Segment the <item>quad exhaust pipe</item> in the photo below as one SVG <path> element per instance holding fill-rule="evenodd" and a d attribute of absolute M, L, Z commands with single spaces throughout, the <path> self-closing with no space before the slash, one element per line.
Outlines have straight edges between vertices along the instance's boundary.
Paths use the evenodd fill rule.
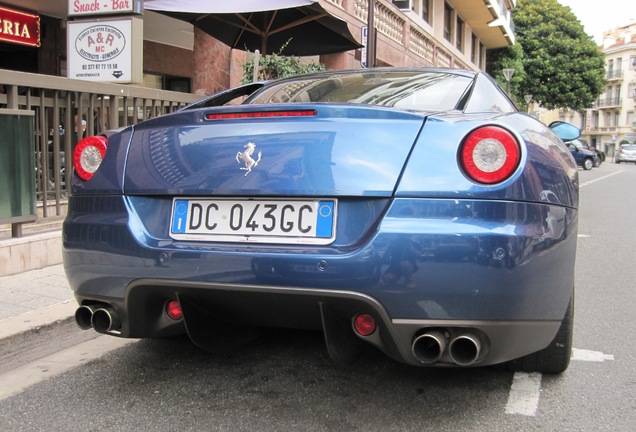
<path fill-rule="evenodd" d="M 78 326 L 83 330 L 87 330 L 93 327 L 91 320 L 93 315 L 95 311 L 98 307 L 97 305 L 81 305 L 75 312 L 75 319 Z"/>
<path fill-rule="evenodd" d="M 445 350 L 446 350 L 447 340 L 446 336 L 442 332 L 436 331 L 431 331 L 418 336 L 414 339 L 412 345 L 412 353 L 422 364 L 432 364 L 438 361 L 442 356 Z"/>
<path fill-rule="evenodd" d="M 107 333 L 121 329 L 121 322 L 117 314 L 113 308 L 105 304 L 98 304 L 96 305 L 83 305 L 78 308 L 75 313 L 75 319 L 77 324 L 81 329 L 86 330 L 91 328 L 100 333 Z"/>
<path fill-rule="evenodd" d="M 453 362 L 461 366 L 467 366 L 476 362 L 479 358 L 482 344 L 479 338 L 472 334 L 463 334 L 454 338 L 449 345 L 449 354 Z"/>
<path fill-rule="evenodd" d="M 482 353 L 482 349 L 483 345 L 481 339 L 476 335 L 472 333 L 462 333 L 456 336 L 449 337 L 447 332 L 443 330 L 431 330 L 417 336 L 413 339 L 412 346 L 412 353 L 417 360 L 423 364 L 429 365 L 440 361 L 446 353 L 452 362 L 460 366 L 468 366 L 473 364 L 479 360 Z"/>

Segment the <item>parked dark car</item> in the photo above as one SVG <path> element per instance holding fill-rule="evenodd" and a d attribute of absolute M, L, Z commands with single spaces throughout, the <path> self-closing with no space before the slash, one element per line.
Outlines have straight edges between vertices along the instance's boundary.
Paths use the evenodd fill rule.
<path fill-rule="evenodd" d="M 578 147 L 570 141 L 567 145 L 569 149 L 577 164 L 586 170 L 589 170 L 600 165 L 600 161 L 598 156 L 595 152 Z"/>
<path fill-rule="evenodd" d="M 577 168 L 563 141 L 579 137 L 579 129 L 559 121 L 548 127 L 518 110 L 488 74 L 452 69 L 378 69 L 332 71 L 245 85 L 210 97 L 177 112 L 77 143 L 68 212 L 63 228 L 64 268 L 79 305 L 75 320 L 83 328 L 125 338 L 161 337 L 186 333 L 196 345 L 218 352 L 242 345 L 268 326 L 323 330 L 328 354 L 339 362 L 353 362 L 371 345 L 397 360 L 411 365 L 460 367 L 502 364 L 513 370 L 559 373 L 567 369 L 571 357 L 575 259 L 579 197 Z M 224 105 L 245 96 L 239 105 Z"/>
<path fill-rule="evenodd" d="M 580 149 L 588 150 L 593 152 L 597 155 L 597 159 L 598 163 L 594 165 L 596 167 L 600 166 L 601 163 L 605 161 L 606 157 L 605 153 L 597 148 L 591 146 L 585 141 L 579 138 L 571 141 L 567 144 L 572 144 Z"/>

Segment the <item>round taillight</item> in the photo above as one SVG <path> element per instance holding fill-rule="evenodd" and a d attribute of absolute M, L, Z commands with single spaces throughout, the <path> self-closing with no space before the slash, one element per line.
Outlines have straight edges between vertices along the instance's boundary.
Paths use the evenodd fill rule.
<path fill-rule="evenodd" d="M 472 131 L 465 139 L 460 149 L 460 161 L 467 176 L 478 183 L 491 184 L 501 182 L 510 176 L 519 165 L 520 157 L 519 145 L 515 137 L 505 129 L 495 126 L 485 126 Z"/>
<path fill-rule="evenodd" d="M 372 334 L 376 329 L 377 325 L 375 319 L 369 314 L 363 313 L 355 316 L 353 324 L 355 330 L 359 335 L 364 336 L 368 336 Z"/>
<path fill-rule="evenodd" d="M 166 308 L 165 308 L 167 316 L 171 319 L 175 321 L 180 320 L 183 316 L 183 312 L 179 302 L 176 300 L 171 300 L 166 304 Z"/>
<path fill-rule="evenodd" d="M 102 136 L 93 136 L 82 139 L 76 146 L 73 155 L 73 165 L 78 176 L 82 179 L 86 181 L 90 179 L 100 166 L 107 149 L 107 138 Z"/>

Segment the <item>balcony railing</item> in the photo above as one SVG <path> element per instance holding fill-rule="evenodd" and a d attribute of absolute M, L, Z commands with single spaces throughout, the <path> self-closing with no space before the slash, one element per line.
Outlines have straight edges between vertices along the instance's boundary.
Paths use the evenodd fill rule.
<path fill-rule="evenodd" d="M 611 80 L 622 79 L 623 75 L 623 71 L 621 70 L 611 70 L 606 72 L 606 79 Z"/>
<path fill-rule="evenodd" d="M 450 44 L 446 45 L 440 44 L 428 31 L 409 19 L 404 13 L 400 11 L 388 0 L 376 0 L 375 5 L 374 18 L 377 32 L 385 36 L 403 47 L 408 52 L 414 54 L 424 60 L 421 64 L 431 66 L 465 68 L 469 68 L 469 65 L 459 60 L 456 54 L 451 54 Z M 352 0 L 352 13 L 362 23 L 368 23 L 368 0 Z M 338 3 L 334 0 L 326 0 L 331 3 Z M 470 65 L 474 68 L 478 65 Z"/>
<path fill-rule="evenodd" d="M 607 98 L 605 99 L 599 99 L 596 104 L 597 108 L 604 108 L 620 106 L 622 105 L 622 99 L 620 98 Z"/>
<path fill-rule="evenodd" d="M 75 145 L 82 137 L 97 134 L 103 131 L 135 124 L 143 120 L 174 111 L 200 98 L 194 95 L 133 86 L 91 82 L 71 79 L 5 70 L 0 70 L 0 108 L 33 111 L 35 115 L 34 144 L 35 159 L 34 174 L 36 178 L 36 197 L 44 218 L 62 215 L 62 207 L 68 195 L 67 187 L 70 183 L 70 157 L 64 157 L 71 154 Z"/>

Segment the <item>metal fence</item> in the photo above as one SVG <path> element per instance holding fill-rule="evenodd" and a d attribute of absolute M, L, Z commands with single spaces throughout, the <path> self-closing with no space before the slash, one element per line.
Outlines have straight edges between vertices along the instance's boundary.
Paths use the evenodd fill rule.
<path fill-rule="evenodd" d="M 133 86 L 90 82 L 50 76 L 4 70 L 0 70 L 0 108 L 28 110 L 35 113 L 35 134 L 34 141 L 35 165 L 33 169 L 36 180 L 36 198 L 43 218 L 63 215 L 63 208 L 68 195 L 66 186 L 70 183 L 72 150 L 77 142 L 83 138 L 111 129 L 128 126 L 153 117 L 172 112 L 199 98 L 194 95 Z"/>

